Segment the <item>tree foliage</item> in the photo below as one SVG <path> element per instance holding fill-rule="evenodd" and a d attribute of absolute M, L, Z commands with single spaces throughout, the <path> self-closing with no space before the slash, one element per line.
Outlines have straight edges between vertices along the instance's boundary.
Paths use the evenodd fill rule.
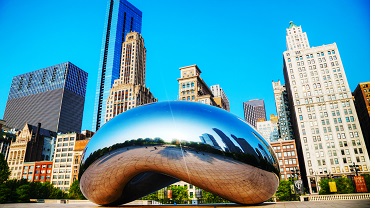
<path fill-rule="evenodd" d="M 0 203 L 28 202 L 31 199 L 63 199 L 69 197 L 66 193 L 59 189 L 54 187 L 51 183 L 47 182 L 42 183 L 40 182 L 28 182 L 25 178 L 20 180 L 8 180 L 0 185 Z"/>
<path fill-rule="evenodd" d="M 30 184 L 26 184 L 22 185 L 16 188 L 16 192 L 18 196 L 17 198 L 17 202 L 26 203 L 24 202 L 29 202 L 30 200 Z"/>
<path fill-rule="evenodd" d="M 337 194 L 344 194 L 353 193 L 355 192 L 355 188 L 351 179 L 347 178 L 339 177 L 341 178 L 335 178 L 334 181 L 336 182 L 337 190 Z"/>
<path fill-rule="evenodd" d="M 276 192 L 276 196 L 279 201 L 298 201 L 299 199 L 299 195 L 292 192 L 291 186 L 293 186 L 293 182 L 288 180 L 280 180 L 279 186 Z"/>
<path fill-rule="evenodd" d="M 229 203 L 231 202 L 217 195 L 213 194 L 210 192 L 203 190 L 202 191 L 202 202 L 205 203 Z"/>
<path fill-rule="evenodd" d="M 3 154 L 1 152 L 0 155 L 0 184 L 4 183 L 9 177 L 11 172 Z"/>
<path fill-rule="evenodd" d="M 79 180 L 75 180 L 70 187 L 68 197 L 71 199 L 78 199 L 82 200 L 86 199 L 84 195 L 82 193 L 80 189 Z"/>
<path fill-rule="evenodd" d="M 187 187 L 181 186 L 172 185 L 171 187 L 170 185 L 170 190 L 172 190 L 172 199 L 175 203 L 180 204 L 184 204 L 188 203 L 189 198 L 188 197 L 188 192 Z"/>
<path fill-rule="evenodd" d="M 319 182 L 320 189 L 319 192 L 320 195 L 329 194 L 346 194 L 353 193 L 355 192 L 355 188 L 351 179 L 347 178 L 339 177 L 341 178 L 325 179 L 321 179 Z M 336 182 L 336 184 L 337 192 L 331 193 L 329 187 L 329 182 Z"/>

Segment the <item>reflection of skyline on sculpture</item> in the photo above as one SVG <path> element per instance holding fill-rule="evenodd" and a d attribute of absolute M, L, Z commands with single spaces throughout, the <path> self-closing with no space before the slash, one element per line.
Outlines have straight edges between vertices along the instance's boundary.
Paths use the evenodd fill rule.
<path fill-rule="evenodd" d="M 141 106 L 125 112 L 117 116 L 104 125 L 94 136 L 86 147 L 82 159 L 79 177 L 83 194 L 89 199 L 98 204 L 107 205 L 115 205 L 126 203 L 158 190 L 178 180 L 182 180 L 227 199 L 237 203 L 250 204 L 263 202 L 273 195 L 277 188 L 279 179 L 279 167 L 273 150 L 258 133 L 253 127 L 237 117 L 219 108 L 199 103 L 180 101 L 173 101 L 169 102 L 159 102 Z M 100 191 L 103 185 L 110 188 L 110 190 Z"/>
<path fill-rule="evenodd" d="M 255 129 L 252 129 L 254 133 L 248 131 L 248 124 L 241 119 L 230 114 L 219 113 L 220 116 L 212 116 L 224 110 L 217 108 L 199 109 L 196 115 L 188 111 L 182 110 L 186 104 L 190 105 L 190 102 L 179 101 L 182 107 L 176 107 L 173 102 L 158 102 L 158 110 L 154 110 L 152 106 L 157 103 L 143 105 L 151 107 L 146 108 L 135 108 L 126 112 L 127 116 L 133 118 L 129 120 L 122 119 L 118 116 L 112 119 L 110 127 L 105 124 L 95 135 L 111 134 L 111 139 L 107 139 L 99 143 L 91 141 L 86 150 L 86 154 L 89 154 L 97 149 L 110 146 L 117 143 L 122 143 L 123 141 L 141 138 L 161 138 L 165 141 L 169 142 L 174 139 L 198 142 L 202 142 L 200 136 L 207 134 L 221 138 L 215 141 L 224 152 L 226 148 L 231 152 L 236 152 L 241 151 L 241 147 L 235 139 L 228 137 L 234 128 L 236 133 L 235 138 L 254 138 L 254 134 L 259 135 Z M 262 137 L 258 136 L 260 142 L 256 144 L 251 140 L 247 141 L 253 146 L 260 146 L 263 148 L 272 149 L 266 146 L 268 142 L 261 141 Z M 100 136 L 93 136 L 93 140 Z"/>

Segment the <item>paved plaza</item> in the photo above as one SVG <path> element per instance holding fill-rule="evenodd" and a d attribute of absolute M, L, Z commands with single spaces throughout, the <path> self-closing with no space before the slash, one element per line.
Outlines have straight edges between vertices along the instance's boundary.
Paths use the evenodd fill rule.
<path fill-rule="evenodd" d="M 235 204 L 220 204 L 198 205 L 125 205 L 118 206 L 116 207 L 132 208 L 130 207 L 143 208 L 192 208 L 246 208 L 251 207 L 258 208 L 262 207 L 271 208 L 324 208 L 366 208 L 370 207 L 370 200 L 334 200 L 330 201 L 318 201 L 296 202 L 278 202 L 274 203 L 270 202 L 263 203 L 259 205 L 243 206 Z M 35 208 L 39 207 L 64 208 L 78 207 L 83 208 L 87 208 L 102 207 L 90 202 L 77 202 L 73 203 L 64 204 L 56 203 L 20 203 L 4 204 L 0 204 L 0 208 L 11 208 L 15 207 L 20 208 Z"/>

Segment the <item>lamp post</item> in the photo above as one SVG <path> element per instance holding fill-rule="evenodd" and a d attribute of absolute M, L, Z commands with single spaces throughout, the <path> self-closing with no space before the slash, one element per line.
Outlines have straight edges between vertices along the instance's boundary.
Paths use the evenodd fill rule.
<path fill-rule="evenodd" d="M 354 174 L 357 176 L 358 176 L 359 166 L 360 165 L 356 165 L 354 161 L 353 164 L 354 165 L 349 165 L 351 171 L 356 173 Z"/>
<path fill-rule="evenodd" d="M 330 179 L 334 178 L 332 173 L 329 172 L 327 175 L 327 178 Z"/>
<path fill-rule="evenodd" d="M 293 167 L 293 168 L 291 171 L 292 173 L 291 176 L 293 182 L 295 177 L 298 181 L 299 174 L 300 176 L 299 169 L 297 167 Z"/>

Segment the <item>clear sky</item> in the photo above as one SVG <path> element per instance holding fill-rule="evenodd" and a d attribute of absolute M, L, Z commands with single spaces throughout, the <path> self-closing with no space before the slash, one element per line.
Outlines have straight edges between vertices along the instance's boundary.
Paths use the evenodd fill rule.
<path fill-rule="evenodd" d="M 282 69 L 282 54 L 286 49 L 286 29 L 291 21 L 302 26 L 302 30 L 307 33 L 311 47 L 336 42 L 338 46 L 351 91 L 355 89 L 358 83 L 370 80 L 370 0 L 320 0 L 308 1 L 292 0 L 288 1 L 270 0 L 204 0 L 128 0 L 143 12 L 142 32 L 147 50 L 146 75 L 146 84 L 159 101 L 176 100 L 178 95 L 179 67 L 195 64 L 202 70 L 201 78 L 209 85 L 220 84 L 230 101 L 231 113 L 243 118 L 243 102 L 252 99 L 265 99 L 267 116 L 276 113 L 271 81 L 281 80 L 284 84 Z M 67 61 L 69 61 L 89 73 L 82 129 L 91 129 L 98 67 L 107 1 L 76 0 L 53 1 L 49 0 L 0 0 L 0 119 L 3 118 L 12 77 Z"/>

